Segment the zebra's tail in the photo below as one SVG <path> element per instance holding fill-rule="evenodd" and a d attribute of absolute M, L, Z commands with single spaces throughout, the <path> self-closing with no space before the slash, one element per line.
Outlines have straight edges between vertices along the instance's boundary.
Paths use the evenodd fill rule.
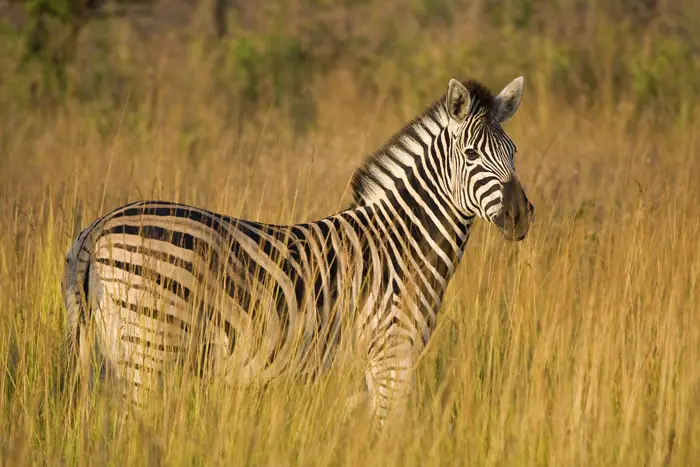
<path fill-rule="evenodd" d="M 90 269 L 92 261 L 92 252 L 89 241 L 85 241 L 90 229 L 85 229 L 73 243 L 65 258 L 64 270 L 62 280 L 62 291 L 66 312 L 66 325 L 64 337 L 64 350 L 70 367 L 74 367 L 83 360 L 85 354 L 88 349 L 82 348 L 85 343 L 86 326 L 91 318 L 91 311 L 90 306 L 91 300 L 89 287 Z"/>

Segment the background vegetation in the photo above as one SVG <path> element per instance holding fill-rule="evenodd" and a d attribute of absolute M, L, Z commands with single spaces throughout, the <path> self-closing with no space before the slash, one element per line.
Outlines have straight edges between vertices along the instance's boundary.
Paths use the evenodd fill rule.
<path fill-rule="evenodd" d="M 279 0 L 196 2 L 165 0 L 126 3 L 83 0 L 0 0 L 0 433 L 0 463 L 67 465 L 689 465 L 700 456 L 700 311 L 698 291 L 700 215 L 700 8 L 694 0 L 619 0 Z M 403 124 L 444 93 L 450 77 L 475 77 L 497 90 L 519 74 L 527 78 L 523 105 L 506 129 L 519 147 L 517 169 L 537 212 L 537 222 L 526 242 L 507 245 L 492 226 L 478 224 L 443 308 L 438 330 L 420 366 L 409 422 L 379 438 L 362 413 L 343 423 L 339 401 L 358 384 L 356 371 L 338 371 L 307 385 L 285 380 L 265 388 L 229 389 L 220 385 L 176 376 L 153 406 L 129 417 L 107 387 L 77 401 L 60 387 L 67 370 L 59 352 L 64 321 L 59 286 L 63 257 L 74 235 L 97 216 L 126 201 L 153 197 L 195 204 L 232 215 L 273 222 L 304 221 L 342 209 L 348 201 L 347 181 L 362 159 Z"/>

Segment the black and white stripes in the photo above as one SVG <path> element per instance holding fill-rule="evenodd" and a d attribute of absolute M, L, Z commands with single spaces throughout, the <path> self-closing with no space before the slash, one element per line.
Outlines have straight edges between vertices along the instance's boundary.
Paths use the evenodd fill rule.
<path fill-rule="evenodd" d="M 354 203 L 349 209 L 315 222 L 286 226 L 270 225 L 228 217 L 191 206 L 157 201 L 143 201 L 124 206 L 102 216 L 80 234 L 67 255 L 63 283 L 67 313 L 68 345 L 84 362 L 89 356 L 88 336 L 93 334 L 110 371 L 127 384 L 137 401 L 154 386 L 165 366 L 175 362 L 198 365 L 205 359 L 208 368 L 232 385 L 269 379 L 285 373 L 314 376 L 331 362 L 342 339 L 350 340 L 359 357 L 367 362 L 366 377 L 369 400 L 380 424 L 392 408 L 400 406 L 411 388 L 413 366 L 435 326 L 442 297 L 462 255 L 476 215 L 497 224 L 508 239 L 520 240 L 527 232 L 532 209 L 514 172 L 514 146 L 499 124 L 517 111 L 522 91 L 522 78 L 517 78 L 495 97 L 479 83 L 450 81 L 446 95 L 395 135 L 360 168 L 353 179 Z"/>

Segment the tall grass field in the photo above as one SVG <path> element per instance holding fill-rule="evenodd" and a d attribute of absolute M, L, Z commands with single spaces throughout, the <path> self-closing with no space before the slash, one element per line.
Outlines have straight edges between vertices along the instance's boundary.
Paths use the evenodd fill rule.
<path fill-rule="evenodd" d="M 410 466 L 417 465 L 688 466 L 700 460 L 700 38 L 700 10 L 692 0 L 671 2 L 395 0 L 295 0 L 244 2 L 228 9 L 228 34 L 219 38 L 212 32 L 211 3 L 159 0 L 145 13 L 106 15 L 83 24 L 60 71 L 48 57 L 61 44 L 61 17 L 48 17 L 47 27 L 57 35 L 40 49 L 30 49 L 35 10 L 0 4 L 0 158 L 0 465 L 130 465 Z M 346 208 L 351 198 L 349 182 L 354 169 L 397 130 L 445 93 L 450 78 L 477 78 L 496 92 L 520 74 L 526 78 L 521 109 L 503 126 L 518 148 L 515 168 L 535 209 L 535 222 L 524 242 L 507 243 L 496 227 L 478 220 L 440 311 L 437 329 L 417 367 L 416 384 L 404 422 L 378 432 L 369 414 L 361 410 L 345 418 L 345 400 L 362 385 L 362 373 L 351 362 L 307 383 L 288 377 L 263 386 L 234 387 L 174 370 L 146 407 L 132 411 L 107 381 L 82 394 L 68 389 L 73 370 L 62 352 L 65 321 L 60 285 L 64 257 L 74 237 L 97 217 L 122 204 L 141 199 L 180 201 L 232 216 L 279 224 L 313 220 Z"/>

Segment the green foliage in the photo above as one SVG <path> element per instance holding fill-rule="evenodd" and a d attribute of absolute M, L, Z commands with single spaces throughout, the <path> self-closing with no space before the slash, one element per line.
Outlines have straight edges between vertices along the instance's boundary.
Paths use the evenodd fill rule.
<path fill-rule="evenodd" d="M 226 44 L 226 59 L 222 78 L 235 86 L 237 102 L 245 106 L 252 106 L 258 103 L 261 99 L 278 107 L 285 105 L 289 106 L 292 117 L 299 120 L 301 127 L 306 127 L 313 119 L 313 102 L 308 95 L 308 82 L 312 79 L 314 71 L 310 54 L 302 45 L 298 38 L 280 34 L 258 37 L 242 36 L 232 40 Z"/>
<path fill-rule="evenodd" d="M 533 17 L 533 0 L 489 0 L 485 2 L 485 14 L 493 26 L 500 27 L 504 27 L 527 28 L 530 24 Z"/>
<path fill-rule="evenodd" d="M 699 44 L 692 34 L 700 25 L 690 0 L 663 12 L 655 2 L 588 3 L 581 0 L 483 0 L 477 3 L 460 0 L 412 0 L 406 4 L 373 0 L 302 0 L 275 2 L 266 6 L 264 20 L 250 26 L 234 25 L 229 37 L 204 43 L 200 30 L 193 35 L 201 42 L 196 61 L 215 60 L 218 64 L 202 82 L 208 83 L 211 95 L 226 96 L 238 111 L 273 107 L 285 109 L 301 128 L 308 128 L 315 120 L 316 104 L 310 90 L 312 84 L 339 70 L 351 70 L 361 95 L 371 99 L 383 93 L 412 107 L 426 104 L 435 94 L 436 86 L 454 75 L 504 83 L 515 75 L 526 75 L 532 93 L 545 93 L 570 103 L 614 107 L 623 102 L 633 102 L 637 110 L 663 116 L 684 115 L 700 95 Z M 83 0 L 26 0 L 23 5 L 30 19 L 20 34 L 26 45 L 20 69 L 33 94 L 63 95 L 69 90 L 84 101 L 104 99 L 104 108 L 120 106 L 128 93 L 148 87 L 140 74 L 145 62 L 114 59 L 115 35 L 106 27 L 89 28 Z M 245 21 L 247 8 L 255 13 L 255 6 L 237 5 L 236 21 Z M 88 58 L 78 66 L 74 59 L 77 54 Z M 90 35 L 77 46 L 78 33 Z M 665 27 L 653 26 L 663 18 Z"/>
<path fill-rule="evenodd" d="M 66 20 L 70 19 L 71 14 L 74 10 L 75 0 L 27 0 L 25 6 L 27 13 L 31 16 L 35 18 L 43 15 L 47 15 Z"/>
<path fill-rule="evenodd" d="M 261 54 L 250 39 L 245 37 L 241 37 L 230 44 L 229 51 L 230 58 L 229 68 L 232 68 L 240 94 L 241 100 L 256 101 L 258 97 L 258 83 L 261 77 L 260 72 Z"/>
<path fill-rule="evenodd" d="M 26 12 L 30 18 L 28 28 L 25 34 L 25 54 L 23 58 L 22 65 L 32 62 L 38 62 L 42 73 L 42 83 L 45 90 L 52 91 L 64 92 L 66 88 L 66 66 L 74 51 L 75 43 L 81 24 L 80 19 L 79 0 L 27 0 L 24 5 Z"/>
<path fill-rule="evenodd" d="M 694 55 L 687 44 L 671 37 L 649 43 L 647 50 L 641 50 L 631 56 L 628 61 L 632 85 L 637 104 L 643 108 L 659 104 L 666 109 L 678 111 L 685 105 L 689 104 L 686 100 L 688 96 L 697 96 L 700 92 L 700 82 L 697 78 L 700 74 L 700 58 Z"/>
<path fill-rule="evenodd" d="M 452 25 L 454 19 L 454 15 L 452 3 L 450 0 L 411 0 L 411 6 L 412 10 L 417 19 L 422 26 L 426 26 L 432 23 L 444 25 Z"/>

